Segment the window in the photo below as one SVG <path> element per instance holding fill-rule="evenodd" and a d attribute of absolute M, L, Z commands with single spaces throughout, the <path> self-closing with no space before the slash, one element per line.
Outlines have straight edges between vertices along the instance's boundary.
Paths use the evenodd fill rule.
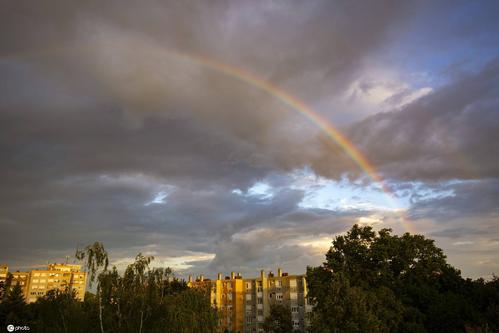
<path fill-rule="evenodd" d="M 298 313 L 298 306 L 292 306 L 291 308 L 291 312 L 294 313 Z"/>
<path fill-rule="evenodd" d="M 297 285 L 296 281 L 295 279 L 291 279 L 290 281 L 289 279 L 289 283 L 290 287 L 296 287 Z"/>
<path fill-rule="evenodd" d="M 277 300 L 282 301 L 283 297 L 283 295 L 281 294 L 277 294 L 276 297 Z"/>
<path fill-rule="evenodd" d="M 246 294 L 246 300 L 251 300 L 252 299 L 252 295 L 250 294 Z"/>
<path fill-rule="evenodd" d="M 263 304 L 263 298 L 258 298 L 257 301 L 258 304 Z"/>

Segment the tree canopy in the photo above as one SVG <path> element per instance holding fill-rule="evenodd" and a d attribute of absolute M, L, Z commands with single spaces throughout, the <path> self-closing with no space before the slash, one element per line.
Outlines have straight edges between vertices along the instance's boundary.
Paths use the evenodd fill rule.
<path fill-rule="evenodd" d="M 463 279 L 459 270 L 448 264 L 442 250 L 436 246 L 434 241 L 423 236 L 406 233 L 402 236 L 392 235 L 390 229 L 385 229 L 375 232 L 371 227 L 354 225 L 347 233 L 336 237 L 326 255 L 326 261 L 320 267 L 308 267 L 307 272 L 310 302 L 315 305 L 312 318 L 312 332 L 470 332 L 491 332 L 499 330 L 499 281 L 496 277 L 491 281 Z"/>
<path fill-rule="evenodd" d="M 293 331 L 292 313 L 290 307 L 282 304 L 277 303 L 273 303 L 270 307 L 270 312 L 269 316 L 265 318 L 264 322 L 263 327 L 266 333 L 289 333 Z"/>

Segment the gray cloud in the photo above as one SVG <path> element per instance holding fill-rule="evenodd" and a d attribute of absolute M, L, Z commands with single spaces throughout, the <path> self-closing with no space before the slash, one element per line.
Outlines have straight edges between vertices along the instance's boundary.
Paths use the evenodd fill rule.
<path fill-rule="evenodd" d="M 443 185 L 444 189 L 453 191 L 453 195 L 426 199 L 414 203 L 409 211 L 409 215 L 415 225 L 421 225 L 430 221 L 432 225 L 427 231 L 430 237 L 436 239 L 438 244 L 448 255 L 450 261 L 458 267 L 462 268 L 464 274 L 468 276 L 484 276 L 491 277 L 493 273 L 497 271 L 497 253 L 499 253 L 499 243 L 494 238 L 499 232 L 499 227 L 497 222 L 499 218 L 499 211 L 497 203 L 499 200 L 498 179 L 485 179 L 479 181 L 475 180 Z"/>
<path fill-rule="evenodd" d="M 0 1 L 0 226 L 3 236 L 0 260 L 19 266 L 61 259 L 78 245 L 101 239 L 120 262 L 140 251 L 150 251 L 161 260 L 179 256 L 191 272 L 243 271 L 248 274 L 278 264 L 297 272 L 322 260 L 322 253 L 309 242 L 343 231 L 362 216 L 376 213 L 394 218 L 392 213 L 355 210 L 342 212 L 299 207 L 304 191 L 289 188 L 288 172 L 310 166 L 316 174 L 336 179 L 345 173 L 360 175 L 360 170 L 341 149 L 302 116 L 274 97 L 252 85 L 206 65 L 198 57 L 205 57 L 243 68 L 272 82 L 315 107 L 328 119 L 341 119 L 346 133 L 397 188 L 400 180 L 428 182 L 430 188 L 438 179 L 488 179 L 487 185 L 454 185 L 456 196 L 433 202 L 416 201 L 410 211 L 414 218 L 442 223 L 464 216 L 476 221 L 472 231 L 487 230 L 497 236 L 498 232 L 490 226 L 496 217 L 499 126 L 497 114 L 498 65 L 495 61 L 472 74 L 452 75 L 445 84 L 435 86 L 432 94 L 404 105 L 420 89 L 404 82 L 366 78 L 365 71 L 391 65 L 393 45 L 404 45 L 417 22 L 434 21 L 451 8 L 445 4 L 434 8 L 395 1 L 358 4 L 326 1 L 289 2 L 221 1 L 144 2 L 54 1 Z M 491 41 L 485 37 L 474 44 L 475 33 L 482 30 L 478 22 L 468 22 L 455 31 L 453 25 L 428 38 L 429 46 L 460 34 L 467 42 L 482 47 Z M 267 180 L 275 192 L 270 200 L 234 194 L 234 188 L 245 193 L 255 182 Z M 377 104 L 357 103 L 360 97 L 375 94 L 381 81 L 382 89 L 393 90 Z M 467 230 L 457 222 L 444 228 L 449 236 Z M 353 94 L 341 105 L 336 104 L 359 82 L 359 96 Z M 398 107 L 395 111 L 357 119 L 391 107 Z M 151 203 L 157 195 L 164 196 L 164 203 Z M 497 26 L 488 19 L 487 30 Z M 436 230 L 434 234 L 438 238 L 445 232 Z M 380 53 L 388 60 L 380 63 Z"/>
<path fill-rule="evenodd" d="M 495 179 L 485 179 L 478 181 L 467 181 L 445 186 L 445 189 L 451 190 L 454 194 L 440 198 L 434 198 L 415 202 L 411 208 L 411 216 L 416 219 L 430 217 L 434 220 L 441 223 L 455 219 L 472 219 L 477 216 L 485 217 L 486 216 L 493 218 L 499 216 L 499 208 L 497 204 L 499 200 L 499 180 Z"/>
<path fill-rule="evenodd" d="M 465 76 L 433 93 L 414 102 L 401 111 L 378 114 L 352 126 L 349 132 L 352 138 L 379 168 L 385 174 L 390 177 L 409 179 L 436 180 L 461 178 L 470 179 L 486 177 L 498 177 L 499 163 L 499 130 L 499 124 L 497 96 L 499 89 L 499 64 L 497 60 L 490 63 L 478 73 Z"/>

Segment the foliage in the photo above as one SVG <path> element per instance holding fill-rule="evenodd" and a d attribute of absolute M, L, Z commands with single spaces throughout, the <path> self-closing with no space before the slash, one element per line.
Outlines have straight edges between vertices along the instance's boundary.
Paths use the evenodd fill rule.
<path fill-rule="evenodd" d="M 20 284 L 17 284 L 10 288 L 10 283 L 9 283 L 6 290 L 5 294 L 0 305 L 0 324 L 5 328 L 7 324 L 18 325 L 26 325 L 27 319 L 30 318 L 27 305 L 25 301 L 22 288 Z"/>
<path fill-rule="evenodd" d="M 89 274 L 90 282 L 90 287 L 95 279 L 98 270 L 102 268 L 105 272 L 107 270 L 109 263 L 108 255 L 104 248 L 103 244 L 99 242 L 95 242 L 94 244 L 86 246 L 84 249 L 77 249 L 75 256 L 77 260 L 82 260 L 87 259 L 86 264 L 87 269 Z"/>
<path fill-rule="evenodd" d="M 86 261 L 85 265 L 89 272 L 94 272 L 94 281 L 97 282 L 96 294 L 86 293 L 83 303 L 76 298 L 76 293 L 68 287 L 64 290 L 53 290 L 33 304 L 26 305 L 20 286 L 16 286 L 7 292 L 0 306 L 1 324 L 29 325 L 31 331 L 51 333 L 59 332 L 63 333 L 104 332 L 126 332 L 207 333 L 219 332 L 218 317 L 216 310 L 211 307 L 208 295 L 209 290 L 200 290 L 188 288 L 185 281 L 177 279 L 170 268 L 149 268 L 154 257 L 146 257 L 139 253 L 133 262 L 121 274 L 115 266 L 109 270 L 107 253 L 101 243 L 94 244 L 76 252 L 78 259 Z"/>
<path fill-rule="evenodd" d="M 270 333 L 288 333 L 293 331 L 292 315 L 290 307 L 282 304 L 277 303 L 273 303 L 270 307 L 270 313 L 268 317 L 266 317 L 263 326 L 265 332 Z"/>
<path fill-rule="evenodd" d="M 67 288 L 63 291 L 57 290 L 51 290 L 45 296 L 41 298 L 35 303 L 31 305 L 31 312 L 36 316 L 34 319 L 36 331 L 41 332 L 88 332 L 98 328 L 93 325 L 92 317 L 89 312 L 85 311 L 84 304 L 78 301 L 74 290 Z"/>
<path fill-rule="evenodd" d="M 307 269 L 307 277 L 309 288 L 309 300 L 315 305 L 312 320 L 312 332 L 462 332 L 473 330 L 498 330 L 499 284 L 496 277 L 492 282 L 465 280 L 461 277 L 460 272 L 448 264 L 442 250 L 435 246 L 434 241 L 423 236 L 406 233 L 401 237 L 391 234 L 391 229 L 383 229 L 377 233 L 370 227 L 360 227 L 355 225 L 346 234 L 335 238 L 322 266 Z"/>

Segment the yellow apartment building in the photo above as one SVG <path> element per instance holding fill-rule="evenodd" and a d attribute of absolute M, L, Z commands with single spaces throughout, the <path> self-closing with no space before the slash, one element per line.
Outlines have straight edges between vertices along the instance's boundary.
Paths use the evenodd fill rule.
<path fill-rule="evenodd" d="M 86 272 L 81 272 L 81 265 L 65 264 L 49 264 L 46 270 L 32 270 L 28 272 L 12 272 L 12 278 L 11 287 L 19 284 L 22 286 L 25 299 L 29 303 L 35 302 L 38 298 L 46 295 L 48 291 L 57 289 L 59 290 L 63 290 L 68 286 L 76 291 L 76 296 L 78 300 L 83 301 L 86 289 Z M 5 274 L 7 277 L 8 267 L 5 266 Z"/>
<path fill-rule="evenodd" d="M 29 272 L 22 272 L 16 271 L 18 272 L 12 272 L 12 280 L 10 285 L 10 289 L 19 284 L 21 287 L 25 298 L 27 301 L 27 296 L 29 281 Z M 8 275 L 8 271 L 7 269 L 7 273 Z"/>
<path fill-rule="evenodd" d="M 8 270 L 8 266 L 4 265 L 0 265 L 0 299 L 2 298 L 7 277 Z"/>
<path fill-rule="evenodd" d="M 259 277 L 243 279 L 240 273 L 232 273 L 224 278 L 219 273 L 216 280 L 205 279 L 203 274 L 194 280 L 189 275 L 188 287 L 210 287 L 210 303 L 221 312 L 221 327 L 232 333 L 263 333 L 263 322 L 270 313 L 270 304 L 277 303 L 289 306 L 291 310 L 294 329 L 304 333 L 309 324 L 309 318 L 312 308 L 307 302 L 307 287 L 305 275 L 290 275 L 279 269 L 275 275 L 271 271 L 267 274 L 262 270 Z"/>

